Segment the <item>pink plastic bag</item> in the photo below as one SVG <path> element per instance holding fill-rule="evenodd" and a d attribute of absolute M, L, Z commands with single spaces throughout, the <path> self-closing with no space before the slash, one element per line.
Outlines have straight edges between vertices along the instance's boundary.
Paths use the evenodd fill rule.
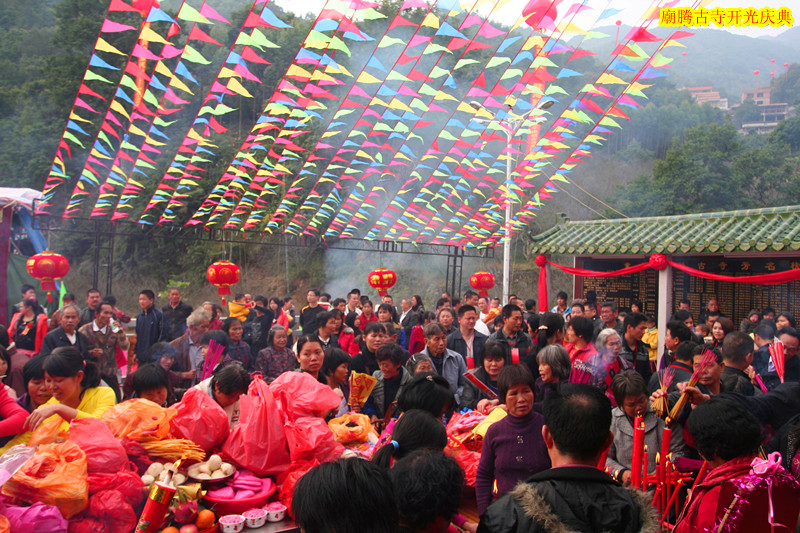
<path fill-rule="evenodd" d="M 23 531 L 26 533 L 66 533 L 68 530 L 68 523 L 57 507 L 44 504 L 45 503 L 37 502 L 32 505 L 26 507 L 11 505 L 0 505 L 0 513 L 9 520 L 11 531 Z"/>
<path fill-rule="evenodd" d="M 312 417 L 301 417 L 293 422 L 286 422 L 285 432 L 289 447 L 292 462 L 302 461 L 315 459 L 321 463 L 338 459 L 345 450 L 344 446 L 336 441 L 331 429 L 322 418 Z"/>
<path fill-rule="evenodd" d="M 195 388 L 190 388 L 184 395 L 181 401 L 173 406 L 177 411 L 176 416 L 170 421 L 171 434 L 176 438 L 181 438 L 190 440 L 208 452 L 221 446 L 229 434 L 230 429 L 228 415 L 216 401 L 209 395 Z"/>
<path fill-rule="evenodd" d="M 284 372 L 268 386 L 270 390 L 278 401 L 285 415 L 290 421 L 300 417 L 313 417 L 324 418 L 330 410 L 337 408 L 341 402 L 341 398 L 328 386 L 321 383 L 308 373 L 298 372 Z"/>
<path fill-rule="evenodd" d="M 240 416 L 238 424 L 231 431 L 222 448 L 223 453 L 240 466 L 250 470 L 261 477 L 282 472 L 291 463 L 284 428 L 284 417 L 277 405 L 269 387 L 261 377 L 256 375 L 250 384 L 247 394 L 240 397 Z"/>
<path fill-rule="evenodd" d="M 70 424 L 69 439 L 77 444 L 86 454 L 89 474 L 102 472 L 111 473 L 119 471 L 122 467 L 128 463 L 128 457 L 124 448 L 118 439 L 114 437 L 107 425 L 100 420 L 95 418 L 73 419 Z"/>

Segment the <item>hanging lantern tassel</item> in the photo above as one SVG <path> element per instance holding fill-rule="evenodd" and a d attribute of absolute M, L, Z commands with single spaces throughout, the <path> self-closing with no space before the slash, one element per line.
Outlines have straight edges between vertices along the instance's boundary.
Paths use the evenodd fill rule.
<path fill-rule="evenodd" d="M 368 278 L 368 282 L 371 287 L 377 290 L 380 296 L 382 297 L 387 295 L 390 288 L 394 286 L 397 280 L 397 276 L 394 271 L 384 268 L 378 268 L 369 273 Z"/>
<path fill-rule="evenodd" d="M 70 267 L 68 260 L 63 255 L 48 251 L 44 251 L 30 257 L 26 263 L 26 269 L 31 276 L 41 282 L 41 290 L 47 291 L 47 302 L 53 302 L 51 291 L 56 290 L 55 281 L 65 277 L 69 271 Z"/>
<path fill-rule="evenodd" d="M 241 272 L 239 266 L 231 262 L 223 260 L 224 261 L 218 261 L 210 265 L 207 270 L 207 278 L 209 282 L 218 287 L 218 295 L 220 295 L 223 307 L 226 306 L 226 300 L 224 296 L 231 294 L 230 286 L 235 284 L 239 281 Z"/>

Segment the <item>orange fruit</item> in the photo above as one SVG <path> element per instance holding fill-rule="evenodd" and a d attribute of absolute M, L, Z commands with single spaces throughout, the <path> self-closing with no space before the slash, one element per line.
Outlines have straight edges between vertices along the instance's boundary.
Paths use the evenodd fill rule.
<path fill-rule="evenodd" d="M 211 510 L 205 509 L 199 512 L 196 520 L 195 525 L 201 530 L 207 529 L 213 527 L 216 521 L 216 516 Z"/>
<path fill-rule="evenodd" d="M 170 527 L 165 528 L 160 532 L 162 533 L 179 533 L 179 532 L 178 528 L 172 526 L 168 526 Z"/>

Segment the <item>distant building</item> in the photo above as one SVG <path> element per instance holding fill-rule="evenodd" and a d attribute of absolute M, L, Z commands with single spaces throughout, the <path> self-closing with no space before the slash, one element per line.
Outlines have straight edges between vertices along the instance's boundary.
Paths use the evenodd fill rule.
<path fill-rule="evenodd" d="M 714 91 L 712 86 L 701 86 L 697 87 L 685 87 L 684 90 L 688 91 L 696 101 L 697 103 L 702 105 L 706 103 L 716 108 L 724 110 L 728 110 L 728 99 L 721 97 L 718 91 Z"/>
<path fill-rule="evenodd" d="M 741 102 L 743 103 L 749 99 L 753 100 L 757 105 L 765 105 L 770 104 L 770 87 L 764 87 L 764 88 L 745 90 L 743 91 L 742 96 Z"/>
<path fill-rule="evenodd" d="M 759 105 L 762 115 L 762 120 L 759 122 L 743 123 L 739 131 L 746 134 L 754 131 L 759 134 L 767 134 L 774 130 L 779 122 L 794 115 L 794 109 L 790 107 L 788 103 L 775 103 Z"/>

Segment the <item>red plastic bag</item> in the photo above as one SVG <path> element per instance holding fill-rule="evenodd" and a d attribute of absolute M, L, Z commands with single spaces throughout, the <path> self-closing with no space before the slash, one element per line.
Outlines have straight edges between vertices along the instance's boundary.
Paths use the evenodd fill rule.
<path fill-rule="evenodd" d="M 116 472 L 128 463 L 128 456 L 121 443 L 101 420 L 94 418 L 73 419 L 70 425 L 70 439 L 78 445 L 86 454 L 89 473 L 104 472 Z"/>
<path fill-rule="evenodd" d="M 256 375 L 251 382 L 247 394 L 240 397 L 240 418 L 238 423 L 232 430 L 222 449 L 223 453 L 240 466 L 250 470 L 260 477 L 283 472 L 290 463 L 290 457 L 284 432 L 284 417 L 278 408 L 268 385 L 260 376 Z"/>
<path fill-rule="evenodd" d="M 105 524 L 101 521 L 97 519 L 88 517 L 69 522 L 68 531 L 70 533 L 95 533 L 105 531 Z"/>
<path fill-rule="evenodd" d="M 325 462 L 338 459 L 345 450 L 344 446 L 336 441 L 334 435 L 324 419 L 315 417 L 302 417 L 292 422 L 286 422 L 285 432 L 289 447 L 292 462 L 316 459 L 321 462 Z"/>
<path fill-rule="evenodd" d="M 85 454 L 76 443 L 69 441 L 63 443 L 40 445 L 36 454 L 2 486 L 2 494 L 27 503 L 41 502 L 58 507 L 64 517 L 68 519 L 85 509 L 88 503 L 87 463 Z"/>
<path fill-rule="evenodd" d="M 131 463 L 135 466 L 136 470 L 140 476 L 145 474 L 150 465 L 154 462 L 150 457 L 145 448 L 140 443 L 126 439 L 122 439 L 121 442 L 126 452 Z"/>
<path fill-rule="evenodd" d="M 132 531 L 137 523 L 137 517 L 132 506 L 126 500 L 123 494 L 116 490 L 106 490 L 94 494 L 90 499 L 88 516 L 101 521 L 105 524 L 105 528 L 99 531 L 116 531 L 125 532 Z"/>
<path fill-rule="evenodd" d="M 278 481 L 280 485 L 279 490 L 279 499 L 287 508 L 288 513 L 291 514 L 292 505 L 292 499 L 297 482 L 309 471 L 320 464 L 317 460 L 301 462 L 293 462 L 287 470 L 278 477 Z"/>
<path fill-rule="evenodd" d="M 181 438 L 190 440 L 207 452 L 220 446 L 229 435 L 230 427 L 228 415 L 222 408 L 211 396 L 196 388 L 190 388 L 183 396 L 182 400 L 173 406 L 177 412 L 176 416 L 172 419 L 170 425 L 172 434 L 176 438 Z"/>
<path fill-rule="evenodd" d="M 449 445 L 445 449 L 445 454 L 454 459 L 465 473 L 465 485 L 470 488 L 475 488 L 476 484 L 476 475 L 481 455 L 479 452 L 472 451 L 462 448 L 455 448 Z"/>
<path fill-rule="evenodd" d="M 315 417 L 324 418 L 330 410 L 337 408 L 341 402 L 341 398 L 328 386 L 321 383 L 308 373 L 298 372 L 285 372 L 269 385 L 269 389 L 278 401 L 288 420 L 293 420 L 300 417 Z"/>
<path fill-rule="evenodd" d="M 144 484 L 139 475 L 134 469 L 133 463 L 127 463 L 120 472 L 91 474 L 88 477 L 89 492 L 90 496 L 102 491 L 113 490 L 119 491 L 124 497 L 128 504 L 134 507 L 138 506 L 144 498 Z"/>
<path fill-rule="evenodd" d="M 115 437 L 121 439 L 126 438 L 133 441 L 142 442 L 167 439 L 170 429 L 169 421 L 177 414 L 174 409 L 162 407 L 146 399 L 133 399 L 117 404 L 103 414 L 101 419 L 109 428 Z"/>

